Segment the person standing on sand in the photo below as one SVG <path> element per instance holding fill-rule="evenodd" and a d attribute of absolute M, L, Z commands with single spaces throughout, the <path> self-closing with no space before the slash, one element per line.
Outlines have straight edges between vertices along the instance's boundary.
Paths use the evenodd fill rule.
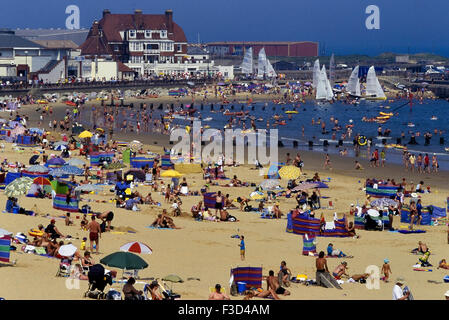
<path fill-rule="evenodd" d="M 410 291 L 407 291 L 404 295 L 402 287 L 405 281 L 404 278 L 400 277 L 398 277 L 396 281 L 396 283 L 393 289 L 393 300 L 408 300 L 408 298 L 410 295 Z"/>
<path fill-rule="evenodd" d="M 100 224 L 96 221 L 95 220 L 95 216 L 92 216 L 91 219 L 92 221 L 87 225 L 87 229 L 89 232 L 90 248 L 90 252 L 94 253 L 93 252 L 93 244 L 95 241 L 96 247 L 96 252 L 98 255 L 99 251 L 99 238 L 101 238 L 101 229 Z"/>
<path fill-rule="evenodd" d="M 381 273 L 385 274 L 384 275 L 381 279 L 385 282 L 388 282 L 389 276 L 392 272 L 389 263 L 389 259 L 384 259 L 384 263 L 382 267 Z"/>
<path fill-rule="evenodd" d="M 245 259 L 245 252 L 246 248 L 245 247 L 244 236 L 242 236 L 244 235 L 240 236 L 240 240 L 241 240 L 239 245 L 240 249 L 240 253 L 241 259 L 243 262 Z"/>
<path fill-rule="evenodd" d="M 326 154 L 324 163 L 323 168 L 324 169 L 330 168 L 328 169 L 332 170 L 332 166 L 329 155 L 330 154 Z"/>
<path fill-rule="evenodd" d="M 325 273 L 329 274 L 328 266 L 327 265 L 327 261 L 324 257 L 325 255 L 324 251 L 321 251 L 319 254 L 317 259 L 316 260 L 316 281 L 318 286 L 322 285 L 321 284 L 321 282 L 319 274 L 321 273 Z"/>

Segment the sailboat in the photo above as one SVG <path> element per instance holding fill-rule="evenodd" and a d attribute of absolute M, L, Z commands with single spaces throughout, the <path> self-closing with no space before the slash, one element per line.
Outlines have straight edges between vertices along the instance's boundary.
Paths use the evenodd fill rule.
<path fill-rule="evenodd" d="M 253 73 L 253 51 L 251 46 L 245 53 L 242 64 L 241 65 L 242 73 L 246 74 L 247 75 L 252 75 Z"/>
<path fill-rule="evenodd" d="M 312 86 L 313 88 L 317 88 L 320 74 L 320 68 L 319 59 L 317 59 L 316 61 L 315 59 L 313 70 L 313 79 Z"/>
<path fill-rule="evenodd" d="M 332 87 L 334 86 L 335 74 L 335 66 L 334 55 L 333 53 L 330 59 L 329 66 L 329 81 Z"/>
<path fill-rule="evenodd" d="M 368 71 L 367 75 L 366 86 L 366 99 L 369 100 L 386 100 L 386 97 L 384 92 L 379 82 L 375 72 L 374 66 L 371 66 Z"/>
<path fill-rule="evenodd" d="M 262 78 L 265 76 L 270 77 L 268 78 L 276 77 L 276 73 L 274 69 L 269 61 L 266 56 L 265 49 L 263 48 L 259 51 L 258 60 L 258 71 L 257 76 L 258 78 Z"/>
<path fill-rule="evenodd" d="M 329 81 L 327 77 L 325 66 L 326 65 L 323 65 L 319 75 L 316 92 L 316 100 L 324 100 L 328 101 L 332 100 L 334 95 Z"/>
<path fill-rule="evenodd" d="M 351 96 L 360 97 L 361 95 L 360 85 L 360 81 L 358 76 L 359 70 L 359 66 L 356 66 L 353 70 L 349 78 L 347 86 L 347 91 Z"/>

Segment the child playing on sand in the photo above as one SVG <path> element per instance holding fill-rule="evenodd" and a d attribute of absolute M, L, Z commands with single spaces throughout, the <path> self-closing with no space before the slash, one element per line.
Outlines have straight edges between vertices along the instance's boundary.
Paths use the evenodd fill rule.
<path fill-rule="evenodd" d="M 87 219 L 86 214 L 83 214 L 83 217 L 80 224 L 81 225 L 81 229 L 84 230 L 86 230 L 87 224 L 89 223 Z"/>
<path fill-rule="evenodd" d="M 71 218 L 70 220 L 70 212 L 67 212 L 66 215 L 65 221 L 65 225 L 68 226 L 73 225 L 73 222 Z"/>
<path fill-rule="evenodd" d="M 389 276 L 392 272 L 389 264 L 389 260 L 388 259 L 384 259 L 384 263 L 381 271 L 384 275 L 381 279 L 385 282 L 388 282 Z"/>
<path fill-rule="evenodd" d="M 243 262 L 245 259 L 245 246 L 244 237 L 243 235 L 239 237 L 241 241 L 239 245 L 240 249 L 240 253 L 241 259 Z"/>

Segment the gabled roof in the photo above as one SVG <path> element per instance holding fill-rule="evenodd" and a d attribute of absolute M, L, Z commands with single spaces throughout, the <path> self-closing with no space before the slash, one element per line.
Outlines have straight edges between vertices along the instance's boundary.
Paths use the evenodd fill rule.
<path fill-rule="evenodd" d="M 119 42 L 123 41 L 120 35 L 120 31 L 131 30 L 167 30 L 166 17 L 164 14 L 141 14 L 140 20 L 135 20 L 135 14 L 106 14 L 99 22 L 99 26 L 103 31 L 107 40 L 110 42 Z M 168 34 L 167 38 L 173 40 L 176 42 L 187 42 L 183 29 L 173 22 L 173 35 Z M 136 25 L 136 21 L 141 21 L 140 25 Z"/>
<path fill-rule="evenodd" d="M 100 33 L 98 27 L 98 22 L 94 22 L 94 24 L 90 31 L 88 36 L 86 40 L 80 47 L 82 55 L 109 55 L 111 54 L 110 50 L 108 46 L 105 42 L 104 37 Z"/>
<path fill-rule="evenodd" d="M 35 49 L 43 48 L 42 46 L 38 44 L 24 38 L 15 35 L 14 31 L 6 31 L 0 30 L 0 48 L 37 48 Z"/>
<path fill-rule="evenodd" d="M 134 70 L 130 68 L 121 62 L 117 62 L 118 66 L 118 71 L 121 72 L 134 72 Z"/>

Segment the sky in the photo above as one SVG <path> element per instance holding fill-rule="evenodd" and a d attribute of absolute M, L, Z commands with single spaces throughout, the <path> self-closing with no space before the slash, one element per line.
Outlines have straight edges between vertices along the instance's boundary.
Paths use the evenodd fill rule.
<path fill-rule="evenodd" d="M 449 56 L 449 0 L 264 0 L 85 0 L 17 0 L 10 2 L 0 13 L 1 28 L 65 28 L 66 14 L 66 6 L 77 5 L 80 10 L 80 20 L 81 28 L 90 28 L 93 21 L 101 19 L 103 9 L 108 9 L 113 13 L 132 13 L 136 9 L 141 9 L 143 13 L 162 14 L 168 9 L 173 9 L 173 20 L 183 28 L 189 42 L 199 42 L 226 41 L 315 41 L 320 43 L 320 54 L 329 55 L 333 52 L 337 55 L 358 54 L 376 55 L 383 52 L 412 53 L 426 52 Z M 364 12 L 369 5 L 376 5 L 379 9 L 379 29 L 367 29 L 365 21 L 370 15 Z"/>

